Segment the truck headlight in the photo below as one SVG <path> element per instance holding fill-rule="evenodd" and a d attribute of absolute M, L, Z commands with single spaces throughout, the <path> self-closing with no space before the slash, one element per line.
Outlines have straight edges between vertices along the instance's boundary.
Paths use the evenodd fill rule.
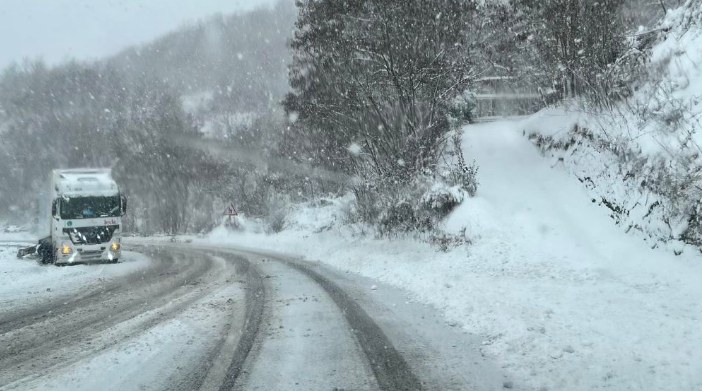
<path fill-rule="evenodd" d="M 121 247 L 121 244 L 116 242 L 113 242 L 110 248 L 111 248 L 112 251 L 119 251 Z"/>
<path fill-rule="evenodd" d="M 72 248 L 69 246 L 65 244 L 62 244 L 61 251 L 62 254 L 64 255 L 68 255 L 72 253 Z"/>

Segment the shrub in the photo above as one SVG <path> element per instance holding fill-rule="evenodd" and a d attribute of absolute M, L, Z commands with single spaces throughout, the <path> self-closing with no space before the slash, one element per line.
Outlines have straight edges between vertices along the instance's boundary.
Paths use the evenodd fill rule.
<path fill-rule="evenodd" d="M 285 210 L 281 209 L 282 210 L 276 210 L 269 214 L 267 221 L 270 231 L 275 233 L 279 233 L 283 231 L 285 224 L 287 214 L 286 214 Z"/>
<path fill-rule="evenodd" d="M 448 111 L 448 116 L 449 124 L 453 129 L 466 123 L 472 122 L 473 118 L 473 113 L 476 107 L 476 101 L 472 92 L 465 90 L 462 94 L 457 96 L 449 103 L 447 111 Z"/>
<path fill-rule="evenodd" d="M 464 245 L 468 245 L 472 243 L 471 240 L 466 237 L 466 230 L 465 228 L 458 234 L 451 234 L 443 232 L 438 233 L 431 235 L 429 239 L 429 243 L 432 247 L 436 247 L 438 251 L 443 252 L 448 252 L 457 247 Z"/>
<path fill-rule="evenodd" d="M 354 216 L 360 220 L 376 226 L 380 234 L 384 236 L 411 233 L 424 233 L 434 231 L 439 222 L 445 217 L 468 196 L 468 192 L 458 185 L 449 185 L 440 180 L 428 176 L 424 176 L 406 184 L 392 183 L 358 186 L 355 191 L 357 201 Z"/>
<path fill-rule="evenodd" d="M 273 195 L 268 198 L 267 203 L 268 214 L 266 220 L 270 232 L 279 233 L 284 229 L 289 209 L 289 200 L 283 197 Z"/>
<path fill-rule="evenodd" d="M 418 222 L 418 218 L 416 212 L 416 208 L 409 201 L 402 201 L 390 206 L 382 212 L 379 223 L 379 227 L 382 233 L 387 234 L 401 232 L 409 232 L 420 229 Z"/>
<path fill-rule="evenodd" d="M 413 176 L 397 175 L 385 177 L 371 177 L 354 188 L 356 198 L 355 209 L 345 212 L 346 220 L 361 221 L 376 226 L 380 235 L 385 236 L 409 232 L 422 233 L 433 232 L 440 221 L 455 209 L 465 198 L 475 196 L 478 185 L 477 173 L 479 168 L 474 164 L 466 165 L 462 150 L 459 132 L 455 132 L 453 138 L 453 149 L 446 152 L 450 159 L 443 158 L 444 165 L 437 169 L 437 174 L 425 173 Z"/>
<path fill-rule="evenodd" d="M 454 158 L 452 164 L 448 164 L 448 172 L 447 179 L 450 185 L 459 187 L 467 193 L 471 197 L 475 197 L 479 183 L 477 176 L 478 174 L 478 167 L 474 161 L 471 165 L 467 165 L 463 154 L 461 140 L 459 132 L 455 132 L 452 138 L 453 146 L 453 152 Z"/>
<path fill-rule="evenodd" d="M 459 186 L 449 186 L 443 183 L 437 183 L 428 191 L 423 195 L 421 201 L 425 209 L 435 211 L 442 217 L 447 215 L 466 198 L 467 194 L 463 188 Z"/>

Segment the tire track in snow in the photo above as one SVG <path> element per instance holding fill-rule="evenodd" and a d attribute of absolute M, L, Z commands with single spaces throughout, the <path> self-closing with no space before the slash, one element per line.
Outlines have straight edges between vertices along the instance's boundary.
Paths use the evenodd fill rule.
<path fill-rule="evenodd" d="M 168 389 L 181 390 L 209 390 L 213 389 L 228 390 L 233 388 L 238 379 L 244 364 L 249 357 L 258 335 L 263 316 L 266 295 L 266 291 L 262 276 L 259 269 L 242 256 L 229 253 L 221 253 L 208 251 L 208 253 L 224 258 L 229 264 L 233 263 L 236 271 L 236 275 L 245 277 L 245 313 L 241 323 L 242 331 L 235 329 L 239 324 L 231 319 L 218 341 L 214 344 L 215 348 L 207 355 L 205 359 L 190 372 L 183 381 L 171 385 Z M 197 252 L 192 250 L 185 251 Z"/>
<path fill-rule="evenodd" d="M 237 380 L 241 374 L 244 365 L 251 353 L 258 336 L 264 314 L 264 309 L 266 297 L 266 290 L 260 270 L 249 261 L 245 262 L 247 279 L 246 302 L 246 315 L 243 332 L 239 339 L 235 350 L 223 381 L 219 389 L 222 391 L 233 389 Z"/>
<path fill-rule="evenodd" d="M 0 388 L 9 382 L 32 377 L 32 374 L 58 370 L 86 358 L 112 346 L 119 346 L 167 320 L 171 319 L 216 290 L 189 284 L 200 279 L 210 283 L 224 279 L 222 271 L 229 270 L 233 264 L 239 279 L 243 278 L 245 285 L 245 306 L 243 321 L 227 323 L 202 359 L 171 381 L 169 388 L 181 390 L 246 388 L 246 379 L 242 376 L 245 366 L 258 365 L 260 347 L 270 336 L 261 332 L 272 297 L 267 294 L 268 284 L 256 264 L 241 255 L 250 254 L 274 260 L 282 267 L 321 288 L 328 296 L 330 305 L 338 307 L 340 322 L 348 326 L 350 340 L 359 342 L 340 348 L 358 356 L 370 368 L 365 376 L 374 377 L 378 388 L 382 390 L 423 390 L 422 382 L 413 372 L 400 352 L 396 349 L 382 330 L 354 298 L 336 283 L 303 263 L 272 255 L 216 249 L 179 247 L 178 251 L 164 247 L 149 246 L 162 259 L 163 267 L 155 266 L 160 272 L 146 271 L 147 275 L 134 278 L 122 289 L 118 286 L 107 287 L 68 303 L 66 308 L 44 318 L 39 310 L 27 312 L 22 319 L 15 318 L 0 324 L 0 343 L 4 334 L 16 332 L 19 327 L 20 334 L 39 331 L 40 335 L 35 342 L 29 336 L 14 354 L 6 355 L 0 346 L 0 368 L 11 370 L 0 376 Z M 95 337 L 105 339 L 101 332 L 149 311 L 153 312 L 128 332 L 118 332 L 111 342 L 83 350 L 72 345 L 85 345 L 85 340 Z M 139 301 L 145 297 L 149 287 L 162 278 L 181 282 L 169 284 L 158 283 L 158 293 L 145 304 Z M 55 333 L 42 333 L 41 327 L 53 322 L 59 323 L 58 338 Z M 120 304 L 119 311 L 108 316 L 110 309 L 98 310 L 105 302 Z M 186 263 L 182 269 L 175 268 L 167 259 L 173 255 Z M 225 269 L 215 269 L 212 254 L 224 258 Z M 98 309 L 93 316 L 87 311 L 94 307 Z M 141 295 L 131 291 L 146 288 Z M 160 309 L 164 312 L 158 316 L 151 316 Z M 312 344 L 308 349 L 324 349 Z M 182 286 L 185 279 L 191 283 Z M 129 303 L 128 297 L 137 298 Z M 286 279 L 287 271 L 280 276 Z M 116 300 L 124 295 L 124 301 Z M 77 322 L 71 319 L 77 314 Z M 50 357 L 58 352 L 58 357 Z"/>
<path fill-rule="evenodd" d="M 360 346 L 381 390 L 399 390 L 408 391 L 423 390 L 423 385 L 419 378 L 415 375 L 402 355 L 394 346 L 382 330 L 357 302 L 345 291 L 333 282 L 302 263 L 261 253 L 236 251 L 235 254 L 248 254 L 272 259 L 301 273 L 320 286 L 329 296 L 343 314 L 347 323 Z M 236 377 L 232 377 L 232 381 L 226 382 L 220 387 L 220 391 L 232 389 L 235 385 Z M 236 368 L 232 373 L 238 375 L 243 365 L 238 363 L 231 365 Z M 252 344 L 254 333 L 248 333 Z M 254 330 L 258 331 L 258 323 Z"/>
<path fill-rule="evenodd" d="M 277 259 L 276 260 L 306 275 L 322 287 L 342 311 L 369 362 L 381 390 L 402 390 L 406 391 L 423 390 L 422 382 L 415 375 L 400 352 L 394 346 L 381 329 L 354 299 L 345 291 L 333 282 L 302 263 L 289 260 Z"/>
<path fill-rule="evenodd" d="M 94 302 L 98 297 L 122 292 L 128 286 L 138 284 L 146 286 L 161 279 L 163 275 L 184 272 L 192 266 L 192 262 L 181 265 L 174 265 L 172 257 L 168 258 L 162 257 L 153 257 L 154 253 L 145 255 L 152 256 L 152 266 L 146 270 L 128 275 L 115 278 L 108 282 L 103 283 L 78 296 L 71 294 L 57 296 L 40 305 L 36 305 L 29 309 L 11 310 L 4 313 L 0 318 L 0 335 L 25 327 L 29 327 L 37 323 L 44 322 L 51 318 L 64 315 L 80 307 L 86 306 Z M 54 266 L 41 266 L 45 267 L 56 267 Z"/>
<path fill-rule="evenodd" d="M 150 329 L 165 321 L 170 320 L 208 294 L 209 290 L 198 288 L 195 282 L 213 269 L 214 263 L 208 257 L 199 257 L 200 262 L 186 258 L 186 269 L 183 275 L 165 273 L 173 277 L 166 283 L 157 283 L 154 291 L 151 286 L 155 278 L 134 279 L 135 283 L 142 281 L 140 286 L 125 286 L 123 290 L 118 289 L 107 297 L 102 295 L 90 296 L 96 300 L 89 302 L 80 301 L 78 307 L 71 305 L 72 311 L 65 311 L 58 315 L 45 318 L 42 322 L 34 322 L 27 326 L 0 334 L 0 341 L 6 341 L 0 351 L 0 367 L 4 369 L 0 377 L 0 387 L 32 375 L 67 366 L 101 350 L 109 348 Z M 146 320 L 135 330 L 99 347 L 91 346 L 84 350 L 74 351 L 92 337 L 109 329 L 113 326 L 137 317 L 142 314 L 155 311 L 160 308 L 164 308 L 163 312 Z M 158 273 L 156 278 L 164 274 Z M 189 282 L 183 285 L 184 280 Z"/>

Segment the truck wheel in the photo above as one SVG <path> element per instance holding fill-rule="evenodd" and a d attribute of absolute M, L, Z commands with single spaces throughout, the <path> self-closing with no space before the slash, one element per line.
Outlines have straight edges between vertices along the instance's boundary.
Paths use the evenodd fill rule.
<path fill-rule="evenodd" d="M 55 261 L 53 251 L 52 251 L 50 246 L 44 244 L 40 244 L 38 250 L 38 252 L 40 256 L 40 260 L 41 264 L 54 264 Z"/>
<path fill-rule="evenodd" d="M 50 236 L 39 240 L 39 243 L 36 249 L 36 252 L 39 257 L 41 264 L 51 264 L 55 263 L 55 254 L 53 250 L 53 243 Z"/>

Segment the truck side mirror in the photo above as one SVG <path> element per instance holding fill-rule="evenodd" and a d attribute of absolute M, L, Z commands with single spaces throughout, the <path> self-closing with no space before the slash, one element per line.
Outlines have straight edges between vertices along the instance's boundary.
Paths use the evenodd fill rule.
<path fill-rule="evenodd" d="M 122 195 L 120 195 L 122 215 L 126 214 L 127 208 L 127 200 L 126 196 Z"/>
<path fill-rule="evenodd" d="M 53 200 L 52 203 L 51 212 L 53 217 L 57 215 L 57 200 Z"/>

